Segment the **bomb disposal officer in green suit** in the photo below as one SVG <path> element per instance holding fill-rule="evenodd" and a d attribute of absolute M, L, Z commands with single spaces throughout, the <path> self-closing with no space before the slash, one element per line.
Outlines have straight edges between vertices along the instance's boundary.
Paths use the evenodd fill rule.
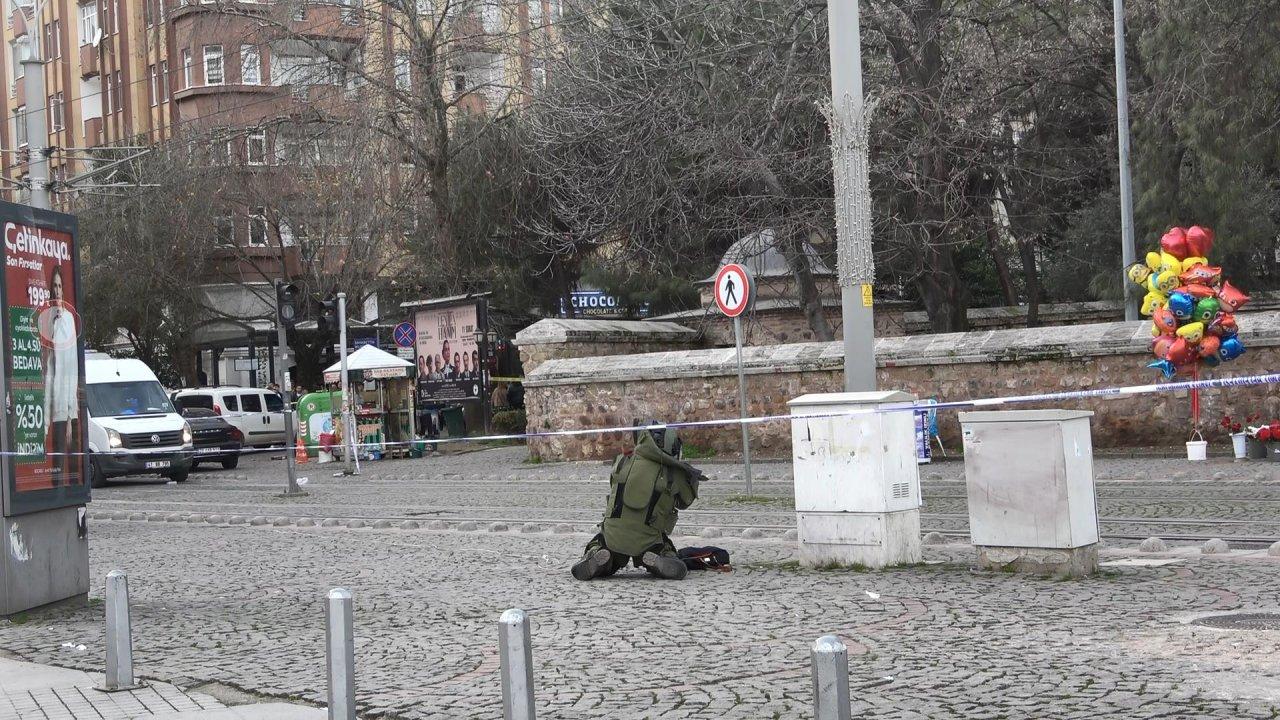
<path fill-rule="evenodd" d="M 664 579 L 683 579 L 688 571 L 684 562 L 676 557 L 676 550 L 669 537 L 676 525 L 678 510 L 687 509 L 697 498 L 699 482 L 706 478 L 703 473 L 680 459 L 681 444 L 674 427 L 638 431 L 635 450 L 618 456 L 614 463 L 610 479 L 611 489 L 600 533 L 588 544 L 583 559 L 572 567 L 574 578 L 585 580 L 611 575 L 631 562 Z"/>

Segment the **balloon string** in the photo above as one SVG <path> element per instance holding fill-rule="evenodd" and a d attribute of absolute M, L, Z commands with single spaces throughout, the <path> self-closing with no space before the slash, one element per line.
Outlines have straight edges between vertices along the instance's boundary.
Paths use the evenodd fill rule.
<path fill-rule="evenodd" d="M 1191 388 L 1191 407 L 1193 419 L 1193 430 L 1199 431 L 1201 427 L 1200 396 L 1198 387 Z M 1192 366 L 1192 377 L 1193 381 L 1199 381 L 1199 366 L 1197 364 Z"/>

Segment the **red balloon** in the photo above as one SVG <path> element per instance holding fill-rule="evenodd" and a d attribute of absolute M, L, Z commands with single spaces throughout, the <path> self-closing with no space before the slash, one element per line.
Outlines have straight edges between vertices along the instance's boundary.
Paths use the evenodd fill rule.
<path fill-rule="evenodd" d="M 1162 249 L 1179 260 L 1185 259 L 1188 255 L 1189 250 L 1186 231 L 1179 227 L 1173 227 L 1162 236 L 1160 243 Z"/>
<path fill-rule="evenodd" d="M 1215 318 L 1209 325 L 1206 333 L 1220 337 L 1229 337 L 1238 333 L 1238 327 L 1233 314 L 1229 313 L 1219 312 Z"/>
<path fill-rule="evenodd" d="M 1151 349 L 1156 358 L 1162 360 L 1167 360 L 1169 351 L 1176 338 L 1166 335 L 1161 335 L 1153 340 Z"/>
<path fill-rule="evenodd" d="M 1217 354 L 1221 343 L 1221 338 L 1211 335 L 1205 335 L 1201 340 L 1198 346 L 1198 355 L 1202 358 L 1209 357 Z"/>
<path fill-rule="evenodd" d="M 1173 335 L 1177 329 L 1177 319 L 1173 312 L 1166 307 L 1160 307 L 1155 310 L 1152 315 L 1153 323 L 1162 335 Z"/>
<path fill-rule="evenodd" d="M 1272 438 L 1272 432 L 1270 427 L 1261 427 L 1257 433 L 1257 439 L 1262 442 L 1269 442 Z"/>
<path fill-rule="evenodd" d="M 1177 366 L 1181 366 L 1189 364 L 1197 358 L 1195 346 L 1189 344 L 1185 338 L 1180 337 L 1175 339 L 1169 349 L 1166 359 Z"/>
<path fill-rule="evenodd" d="M 1222 271 L 1221 267 L 1212 267 L 1198 264 L 1193 266 L 1179 276 L 1184 285 L 1196 285 L 1209 286 L 1216 285 L 1221 279 Z"/>
<path fill-rule="evenodd" d="M 1214 241 L 1214 237 L 1213 233 L 1210 229 L 1197 226 L 1193 226 L 1185 232 L 1189 256 L 1194 257 L 1202 257 L 1207 258 L 1212 248 Z"/>
<path fill-rule="evenodd" d="M 1229 281 L 1224 281 L 1217 294 L 1222 307 L 1225 311 L 1233 313 L 1239 310 L 1243 305 L 1247 303 L 1250 297 L 1238 289 L 1231 285 Z"/>
<path fill-rule="evenodd" d="M 1206 285 L 1198 284 L 1187 284 L 1177 288 L 1172 292 L 1179 292 L 1184 293 L 1198 299 L 1213 297 L 1217 294 L 1214 289 Z"/>

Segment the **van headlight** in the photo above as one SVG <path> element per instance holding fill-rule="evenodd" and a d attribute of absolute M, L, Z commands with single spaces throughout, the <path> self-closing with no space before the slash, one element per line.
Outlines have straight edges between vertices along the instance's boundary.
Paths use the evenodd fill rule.
<path fill-rule="evenodd" d="M 191 427 L 188 423 L 184 423 L 182 434 L 183 445 L 193 445 L 193 433 Z"/>
<path fill-rule="evenodd" d="M 107 432 L 108 443 L 109 447 L 114 449 L 123 447 L 122 439 L 120 435 L 116 430 L 108 428 L 106 432 Z"/>

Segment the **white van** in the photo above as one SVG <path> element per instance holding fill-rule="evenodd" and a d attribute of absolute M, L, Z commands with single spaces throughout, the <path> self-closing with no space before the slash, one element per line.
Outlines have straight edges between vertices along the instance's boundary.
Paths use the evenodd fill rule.
<path fill-rule="evenodd" d="M 266 389 L 232 386 L 217 386 L 204 388 L 180 390 L 172 394 L 172 401 L 179 411 L 193 407 L 208 409 L 223 417 L 243 433 L 245 446 L 261 447 L 286 444 L 283 398 L 277 393 Z"/>
<path fill-rule="evenodd" d="M 86 400 L 89 417 L 88 438 L 91 455 L 90 471 L 93 487 L 102 487 L 107 479 L 127 475 L 158 474 L 179 482 L 187 480 L 194 450 L 192 430 L 188 424 L 175 410 L 159 381 L 147 365 L 137 359 L 115 359 L 99 353 L 86 353 Z"/>

